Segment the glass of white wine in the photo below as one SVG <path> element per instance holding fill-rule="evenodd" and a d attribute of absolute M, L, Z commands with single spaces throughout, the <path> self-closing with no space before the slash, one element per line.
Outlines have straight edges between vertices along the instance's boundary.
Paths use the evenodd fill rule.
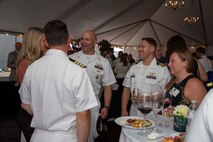
<path fill-rule="evenodd" d="M 152 91 L 153 106 L 153 112 L 155 116 L 155 123 L 154 132 L 159 133 L 161 132 L 161 130 L 157 128 L 157 123 L 158 115 L 162 110 L 162 105 L 161 107 L 162 103 L 161 105 L 162 95 L 161 93 L 163 92 L 159 90 L 154 90 L 156 91 Z"/>
<path fill-rule="evenodd" d="M 164 117 L 164 119 L 167 119 L 168 118 L 166 110 L 170 105 L 171 107 L 172 101 L 172 99 L 171 98 L 167 98 L 166 95 L 166 91 L 165 88 L 162 92 L 162 98 L 160 99 L 161 101 L 162 114 Z M 165 122 L 165 120 L 163 120 L 163 122 L 158 126 L 165 127 L 169 127 L 169 124 Z"/>

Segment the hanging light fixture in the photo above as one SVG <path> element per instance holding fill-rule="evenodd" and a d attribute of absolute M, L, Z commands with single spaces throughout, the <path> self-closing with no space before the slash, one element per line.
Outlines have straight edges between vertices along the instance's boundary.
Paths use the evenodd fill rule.
<path fill-rule="evenodd" d="M 199 17 L 191 16 L 187 16 L 189 17 L 184 18 L 184 20 L 186 23 L 191 25 L 197 23 L 199 19 Z"/>
<path fill-rule="evenodd" d="M 173 10 L 179 9 L 183 7 L 184 5 L 184 1 L 180 0 L 169 0 L 169 3 L 165 3 L 165 7 L 167 8 L 171 8 Z"/>

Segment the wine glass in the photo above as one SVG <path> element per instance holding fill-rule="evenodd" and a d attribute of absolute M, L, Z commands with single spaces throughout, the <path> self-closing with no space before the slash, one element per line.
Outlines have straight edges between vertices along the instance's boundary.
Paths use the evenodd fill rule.
<path fill-rule="evenodd" d="M 153 107 L 152 106 L 152 97 L 150 92 L 142 92 L 141 95 L 138 96 L 138 110 L 142 113 L 144 117 L 144 121 L 146 122 L 146 115 L 150 113 L 151 112 Z M 142 135 L 146 135 L 147 133 L 145 127 L 144 125 L 143 130 L 141 133 Z"/>
<path fill-rule="evenodd" d="M 168 98 L 166 95 L 167 91 L 166 93 L 166 89 L 164 89 L 162 93 L 161 104 L 162 114 L 166 120 L 168 118 L 167 116 L 167 112 L 165 111 L 170 105 L 171 107 L 172 101 L 170 95 Z M 160 125 L 159 123 L 159 126 L 164 127 L 168 127 L 169 125 L 169 124 L 165 122 L 165 120 L 163 120 L 163 121 Z"/>
<path fill-rule="evenodd" d="M 162 131 L 158 129 L 157 128 L 157 124 L 158 114 L 162 109 L 162 102 L 161 104 L 162 96 L 162 91 L 158 90 L 153 90 L 155 91 L 152 91 L 153 106 L 153 110 L 155 117 L 155 123 L 154 132 L 158 133 Z"/>
<path fill-rule="evenodd" d="M 138 98 L 139 94 L 139 89 L 138 88 L 134 88 L 133 91 L 131 99 L 133 104 L 136 105 L 137 105 Z"/>

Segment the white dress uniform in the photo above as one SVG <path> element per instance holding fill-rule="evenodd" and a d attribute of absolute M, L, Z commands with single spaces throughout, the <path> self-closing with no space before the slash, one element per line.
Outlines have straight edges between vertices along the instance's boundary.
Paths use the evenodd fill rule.
<path fill-rule="evenodd" d="M 85 54 L 81 51 L 78 52 L 69 56 L 73 59 L 83 64 L 87 67 L 85 68 L 89 76 L 91 82 L 97 99 L 99 103 L 99 106 L 94 108 L 91 110 L 92 114 L 91 130 L 90 135 L 89 142 L 94 142 L 94 138 L 96 134 L 95 127 L 96 121 L 99 114 L 100 106 L 100 102 L 99 100 L 101 96 L 101 92 L 102 86 L 108 86 L 114 84 L 116 81 L 113 72 L 109 63 L 107 59 L 96 53 L 93 55 L 87 55 Z"/>
<path fill-rule="evenodd" d="M 86 71 L 80 67 L 71 62 L 70 61 L 66 53 L 60 50 L 51 49 L 46 52 L 44 56 L 29 66 L 27 70 L 19 91 L 21 98 L 22 102 L 26 104 L 30 104 L 33 112 L 33 118 L 31 124 L 31 126 L 35 128 L 35 130 L 31 139 L 32 142 L 75 142 L 77 141 L 76 130 L 76 112 L 81 112 L 92 108 L 98 105 L 93 89 Z"/>
<path fill-rule="evenodd" d="M 170 78 L 170 74 L 168 69 L 165 65 L 160 63 L 154 58 L 149 66 L 145 66 L 143 65 L 143 61 L 141 61 L 138 63 L 132 66 L 127 73 L 123 83 L 123 86 L 130 88 L 130 92 L 132 93 L 134 88 L 140 89 L 138 90 L 141 92 L 149 92 L 152 90 L 152 86 L 157 85 L 159 85 L 163 89 L 168 82 Z M 137 104 L 133 104 L 131 107 L 130 111 L 130 115 L 132 116 L 136 116 L 140 114 L 140 113 L 136 108 L 138 107 L 134 106 Z"/>
<path fill-rule="evenodd" d="M 213 112 L 212 114 L 213 106 L 213 88 L 212 91 L 211 89 L 203 100 L 195 114 L 191 123 L 190 124 L 189 130 L 186 137 L 185 142 L 213 142 Z"/>

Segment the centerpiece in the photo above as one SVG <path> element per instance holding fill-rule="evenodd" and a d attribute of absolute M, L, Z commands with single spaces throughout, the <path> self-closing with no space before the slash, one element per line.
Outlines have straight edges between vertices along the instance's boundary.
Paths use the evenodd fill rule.
<path fill-rule="evenodd" d="M 189 113 L 189 109 L 188 106 L 184 105 L 178 105 L 177 107 L 176 105 L 174 112 L 173 110 L 174 120 L 174 130 L 180 132 L 185 132 L 186 130 L 187 122 L 187 118 Z"/>

